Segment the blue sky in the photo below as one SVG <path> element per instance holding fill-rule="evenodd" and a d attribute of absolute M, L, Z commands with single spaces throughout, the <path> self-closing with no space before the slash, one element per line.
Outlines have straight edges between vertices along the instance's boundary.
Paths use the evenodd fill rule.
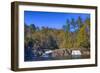
<path fill-rule="evenodd" d="M 67 24 L 66 23 L 66 19 L 72 20 L 70 19 L 74 18 L 76 21 L 79 16 L 83 19 L 83 22 L 87 17 L 90 18 L 90 14 L 78 13 L 67 13 L 53 12 L 46 12 L 32 11 L 24 11 L 24 21 L 27 25 L 34 24 L 36 25 L 34 26 L 38 26 L 40 28 L 43 26 L 51 28 L 61 29 L 63 25 Z"/>

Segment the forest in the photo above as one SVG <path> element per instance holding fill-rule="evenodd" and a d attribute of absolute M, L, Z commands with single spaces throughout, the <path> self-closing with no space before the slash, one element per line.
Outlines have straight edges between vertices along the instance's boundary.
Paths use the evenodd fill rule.
<path fill-rule="evenodd" d="M 47 51 L 51 50 L 52 51 L 64 49 L 65 50 L 75 50 L 73 49 L 83 50 L 90 51 L 90 18 L 87 17 L 83 22 L 83 20 L 80 15 L 77 19 L 76 21 L 74 18 L 69 19 L 71 20 L 67 19 L 66 18 L 66 23 L 63 25 L 61 29 L 47 27 L 43 26 L 41 29 L 38 25 L 37 27 L 37 24 L 33 24 L 27 25 L 28 24 L 24 23 L 24 46 L 25 48 L 24 47 L 25 51 L 25 61 L 33 60 L 33 58 L 38 57 L 44 56 L 42 55 Z M 55 25 L 56 27 L 56 24 Z"/>

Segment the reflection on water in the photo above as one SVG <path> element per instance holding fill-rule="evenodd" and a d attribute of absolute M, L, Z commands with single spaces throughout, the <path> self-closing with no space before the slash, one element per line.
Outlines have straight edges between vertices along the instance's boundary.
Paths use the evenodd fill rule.
<path fill-rule="evenodd" d="M 28 61 L 44 61 L 47 60 L 45 61 L 50 60 L 61 60 L 74 59 L 80 59 L 89 58 L 89 56 L 85 56 L 77 55 L 72 55 L 74 56 L 70 56 L 58 57 L 47 56 L 37 57 L 33 57 L 29 59 L 25 60 Z"/>
<path fill-rule="evenodd" d="M 81 55 L 74 55 L 70 57 L 73 59 L 80 59 L 81 57 Z"/>

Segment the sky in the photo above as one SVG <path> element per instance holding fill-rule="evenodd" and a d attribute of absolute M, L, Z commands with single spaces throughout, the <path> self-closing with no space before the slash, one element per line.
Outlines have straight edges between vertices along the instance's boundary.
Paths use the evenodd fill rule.
<path fill-rule="evenodd" d="M 38 26 L 40 28 L 44 26 L 46 27 L 59 29 L 63 28 L 61 27 L 66 24 L 66 20 L 69 19 L 70 21 L 73 17 L 76 21 L 77 20 L 79 16 L 83 19 L 83 22 L 87 17 L 90 18 L 90 14 L 78 13 L 67 13 L 53 12 L 46 12 L 32 11 L 24 11 L 24 20 L 25 24 L 30 25 L 31 24 L 35 24 L 35 26 Z"/>

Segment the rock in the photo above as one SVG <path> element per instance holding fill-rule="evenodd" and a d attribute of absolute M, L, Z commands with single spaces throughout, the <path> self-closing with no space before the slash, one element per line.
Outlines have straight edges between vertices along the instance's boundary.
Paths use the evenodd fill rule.
<path fill-rule="evenodd" d="M 82 55 L 81 51 L 79 50 L 72 50 L 71 56 L 72 55 Z"/>

